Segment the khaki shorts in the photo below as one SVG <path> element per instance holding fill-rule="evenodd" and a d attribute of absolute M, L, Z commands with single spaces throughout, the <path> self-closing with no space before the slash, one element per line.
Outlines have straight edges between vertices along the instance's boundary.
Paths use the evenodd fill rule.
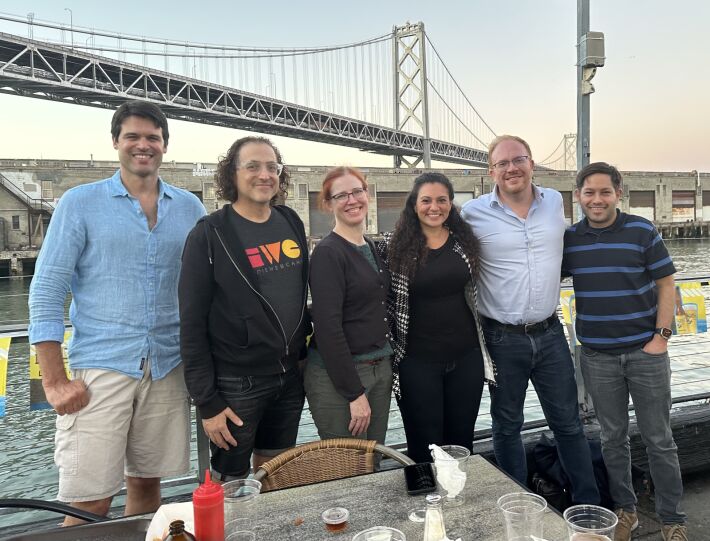
<path fill-rule="evenodd" d="M 59 485 L 58 500 L 66 502 L 94 501 L 110 497 L 121 491 L 125 477 L 154 478 L 182 475 L 189 471 L 190 414 L 189 398 L 185 387 L 182 364 L 172 371 L 164 378 L 154 382 L 150 376 L 150 366 L 147 362 L 144 377 L 139 380 L 114 371 L 99 369 L 83 369 L 73 371 L 73 379 L 83 379 L 90 393 L 90 403 L 77 413 L 56 417 L 55 462 L 59 470 Z"/>

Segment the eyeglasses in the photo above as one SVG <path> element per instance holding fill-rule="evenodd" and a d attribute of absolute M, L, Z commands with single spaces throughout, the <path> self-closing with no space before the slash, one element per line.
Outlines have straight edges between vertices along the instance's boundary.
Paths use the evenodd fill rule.
<path fill-rule="evenodd" d="M 496 163 L 492 165 L 492 169 L 493 168 L 500 171 L 505 170 L 509 167 L 511 163 L 516 167 L 519 167 L 525 164 L 528 160 L 530 156 L 519 156 L 509 160 L 503 160 Z"/>
<path fill-rule="evenodd" d="M 274 162 L 270 162 L 264 163 L 256 161 L 250 161 L 243 164 L 238 165 L 238 168 L 247 170 L 249 173 L 258 174 L 264 166 L 268 173 L 273 175 L 280 176 L 283 170 L 284 166 L 283 164 Z"/>
<path fill-rule="evenodd" d="M 367 192 L 367 188 L 361 187 L 363 188 L 356 188 L 349 192 L 342 192 L 331 196 L 329 199 L 334 200 L 339 203 L 344 203 L 348 200 L 349 196 L 353 196 L 354 200 L 365 200 Z"/>

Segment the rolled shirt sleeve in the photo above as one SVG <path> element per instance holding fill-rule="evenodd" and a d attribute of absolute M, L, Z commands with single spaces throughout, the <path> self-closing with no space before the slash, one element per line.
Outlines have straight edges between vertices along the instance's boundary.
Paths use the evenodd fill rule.
<path fill-rule="evenodd" d="M 54 212 L 38 258 L 34 276 L 30 285 L 29 304 L 30 319 L 29 336 L 31 344 L 48 341 L 63 342 L 65 329 L 64 318 L 64 306 L 71 284 L 77 262 L 84 248 L 86 237 L 79 213 L 76 212 L 74 198 L 71 190 L 61 198 Z"/>

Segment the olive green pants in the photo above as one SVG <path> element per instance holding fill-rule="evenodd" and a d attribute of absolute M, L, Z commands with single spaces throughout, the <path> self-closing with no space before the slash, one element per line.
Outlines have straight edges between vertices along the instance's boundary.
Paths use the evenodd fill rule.
<path fill-rule="evenodd" d="M 349 401 L 337 392 L 325 368 L 316 362 L 308 362 L 304 373 L 304 385 L 311 414 L 321 439 L 353 437 L 347 429 L 351 419 Z M 374 440 L 384 445 L 388 422 L 391 398 L 392 380 L 391 359 L 387 358 L 376 364 L 357 363 L 357 370 L 371 409 L 371 419 L 368 429 L 357 437 L 361 439 Z"/>

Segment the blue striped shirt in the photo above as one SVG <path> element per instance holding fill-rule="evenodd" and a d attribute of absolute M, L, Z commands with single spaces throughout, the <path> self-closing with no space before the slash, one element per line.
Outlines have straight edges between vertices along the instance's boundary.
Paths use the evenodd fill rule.
<path fill-rule="evenodd" d="M 641 217 L 617 211 L 617 219 L 609 228 L 599 229 L 590 227 L 586 218 L 567 229 L 564 239 L 563 274 L 572 276 L 575 290 L 577 338 L 585 347 L 619 353 L 639 348 L 652 338 L 656 327 L 657 295 L 655 280 L 674 274 L 676 269 L 660 236 L 651 222 Z"/>

